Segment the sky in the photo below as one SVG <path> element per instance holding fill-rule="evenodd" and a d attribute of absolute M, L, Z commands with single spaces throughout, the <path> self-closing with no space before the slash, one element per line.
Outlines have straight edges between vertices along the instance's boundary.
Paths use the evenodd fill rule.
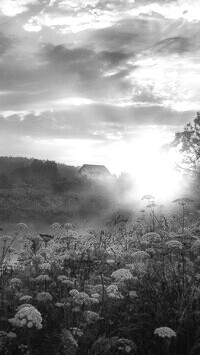
<path fill-rule="evenodd" d="M 143 159 L 147 151 L 157 148 L 173 139 L 174 133 L 182 129 L 186 123 L 193 120 L 200 105 L 200 36 L 200 1 L 195 0 L 33 0 L 0 0 L 0 155 L 25 156 L 53 160 L 80 167 L 83 163 L 104 164 L 113 172 L 125 171 L 132 164 L 132 169 L 137 168 L 137 161 Z M 139 150 L 143 147 L 141 157 Z"/>

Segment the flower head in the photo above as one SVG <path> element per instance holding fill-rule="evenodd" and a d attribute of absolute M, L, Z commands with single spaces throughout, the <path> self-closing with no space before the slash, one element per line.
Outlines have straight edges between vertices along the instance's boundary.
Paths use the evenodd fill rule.
<path fill-rule="evenodd" d="M 42 327 L 42 318 L 40 313 L 35 307 L 31 306 L 32 307 L 24 307 L 18 311 L 14 317 L 15 318 L 9 319 L 9 321 L 10 323 L 17 327 L 21 327 L 26 326 L 27 328 L 31 328 L 35 326 L 37 329 L 41 329 Z"/>
<path fill-rule="evenodd" d="M 24 295 L 20 297 L 19 300 L 22 301 L 30 301 L 32 298 L 33 297 L 28 295 Z"/>
<path fill-rule="evenodd" d="M 146 252 L 142 250 L 139 250 L 135 252 L 131 255 L 133 260 L 137 262 L 138 261 L 142 261 L 150 258 L 150 255 Z"/>
<path fill-rule="evenodd" d="M 113 272 L 111 275 L 115 280 L 120 282 L 120 281 L 124 282 L 123 281 L 132 279 L 133 277 L 130 271 L 126 269 L 120 268 L 122 269 L 119 269 Z"/>
<path fill-rule="evenodd" d="M 149 242 L 147 243 L 152 242 L 160 242 L 161 240 L 161 239 L 160 235 L 154 232 L 149 232 L 142 236 L 141 240 L 144 241 Z"/>
<path fill-rule="evenodd" d="M 10 280 L 10 284 L 15 287 L 16 286 L 21 286 L 22 285 L 22 281 L 18 278 L 13 278 Z"/>
<path fill-rule="evenodd" d="M 183 249 L 183 245 L 180 241 L 174 240 L 169 240 L 171 241 L 167 241 L 166 244 L 167 247 L 172 250 L 181 250 Z"/>
<path fill-rule="evenodd" d="M 167 337 L 168 338 L 176 337 L 176 332 L 170 328 L 168 327 L 159 327 L 161 328 L 156 328 L 154 332 L 154 334 L 160 337 L 165 338 Z"/>
<path fill-rule="evenodd" d="M 52 297 L 49 292 L 40 292 L 42 293 L 38 293 L 36 297 L 37 301 L 40 302 L 45 302 L 52 301 Z"/>
<path fill-rule="evenodd" d="M 51 280 L 49 276 L 45 274 L 44 275 L 40 275 L 34 279 L 38 282 L 49 281 Z"/>

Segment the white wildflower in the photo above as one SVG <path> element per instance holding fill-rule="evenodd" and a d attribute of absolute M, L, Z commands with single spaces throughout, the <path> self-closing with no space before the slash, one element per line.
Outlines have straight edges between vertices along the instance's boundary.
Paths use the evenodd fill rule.
<path fill-rule="evenodd" d="M 168 327 L 159 327 L 161 328 L 156 328 L 154 332 L 154 334 L 159 336 L 160 337 L 165 338 L 165 337 L 169 338 L 176 337 L 176 332 L 170 328 Z"/>
<path fill-rule="evenodd" d="M 183 245 L 180 241 L 174 240 L 169 240 L 171 241 L 167 241 L 166 244 L 167 247 L 172 250 L 181 250 L 183 249 Z"/>
<path fill-rule="evenodd" d="M 18 299 L 20 300 L 18 301 L 30 301 L 32 298 L 33 297 L 28 295 L 24 295 Z"/>
<path fill-rule="evenodd" d="M 34 281 L 41 282 L 46 281 L 50 281 L 51 280 L 49 276 L 45 274 L 44 275 L 40 275 L 34 279 L 36 280 Z"/>
<path fill-rule="evenodd" d="M 126 269 L 122 269 L 124 268 L 120 269 L 119 269 L 113 272 L 111 275 L 115 280 L 119 282 L 123 282 L 123 281 L 132 279 L 133 277 L 130 271 Z"/>
<path fill-rule="evenodd" d="M 37 329 L 41 329 L 42 327 L 42 318 L 40 313 L 35 307 L 31 306 L 32 307 L 24 307 L 18 311 L 14 317 L 15 318 L 9 319 L 9 322 L 13 325 L 17 327 L 21 327 L 26 326 L 29 328 L 36 327 Z"/>
<path fill-rule="evenodd" d="M 135 252 L 131 255 L 131 256 L 134 261 L 137 262 L 143 261 L 149 259 L 150 257 L 150 256 L 146 251 L 140 250 Z"/>
<path fill-rule="evenodd" d="M 50 263 L 49 263 L 45 262 L 47 263 L 42 263 L 40 266 L 41 269 L 44 270 L 50 270 L 51 268 L 51 267 Z"/>
<path fill-rule="evenodd" d="M 84 317 L 87 323 L 90 324 L 94 323 L 100 319 L 100 317 L 98 313 L 90 311 L 85 311 L 84 313 Z"/>
<path fill-rule="evenodd" d="M 45 302 L 52 301 L 52 297 L 49 292 L 40 292 L 42 293 L 38 293 L 36 297 L 37 301 L 40 302 Z"/>

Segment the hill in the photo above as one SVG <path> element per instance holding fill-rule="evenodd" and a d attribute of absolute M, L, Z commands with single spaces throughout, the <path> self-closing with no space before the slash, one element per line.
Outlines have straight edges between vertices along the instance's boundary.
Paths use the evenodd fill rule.
<path fill-rule="evenodd" d="M 39 222 L 52 223 L 56 221 L 64 224 L 67 220 L 83 222 L 90 220 L 106 218 L 112 212 L 122 207 L 122 203 L 118 201 L 120 195 L 120 200 L 125 187 L 124 180 L 111 177 L 109 181 L 91 179 L 79 172 L 80 168 L 57 163 L 54 161 L 23 158 L 24 157 L 0 157 L 0 222 Z"/>

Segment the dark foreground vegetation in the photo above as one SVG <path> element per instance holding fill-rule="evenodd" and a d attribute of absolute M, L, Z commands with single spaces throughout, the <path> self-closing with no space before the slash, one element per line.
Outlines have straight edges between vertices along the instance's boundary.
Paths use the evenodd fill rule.
<path fill-rule="evenodd" d="M 140 220 L 132 224 L 119 220 L 111 220 L 103 230 L 90 230 L 82 234 L 70 223 L 63 224 L 53 223 L 46 234 L 33 235 L 25 224 L 19 223 L 10 237 L 2 233 L 0 237 L 1 248 L 0 301 L 0 353 L 8 355 L 17 354 L 36 355 L 81 355 L 122 354 L 149 355 L 199 355 L 200 348 L 200 220 L 193 215 L 187 215 L 183 209 L 191 201 L 179 198 L 180 212 L 175 216 L 160 215 L 158 220 L 154 213 L 154 202 L 150 201 L 148 212 L 142 211 Z M 14 247 L 17 242 L 22 244 L 17 251 Z M 147 195 L 147 200 L 152 197 Z"/>

